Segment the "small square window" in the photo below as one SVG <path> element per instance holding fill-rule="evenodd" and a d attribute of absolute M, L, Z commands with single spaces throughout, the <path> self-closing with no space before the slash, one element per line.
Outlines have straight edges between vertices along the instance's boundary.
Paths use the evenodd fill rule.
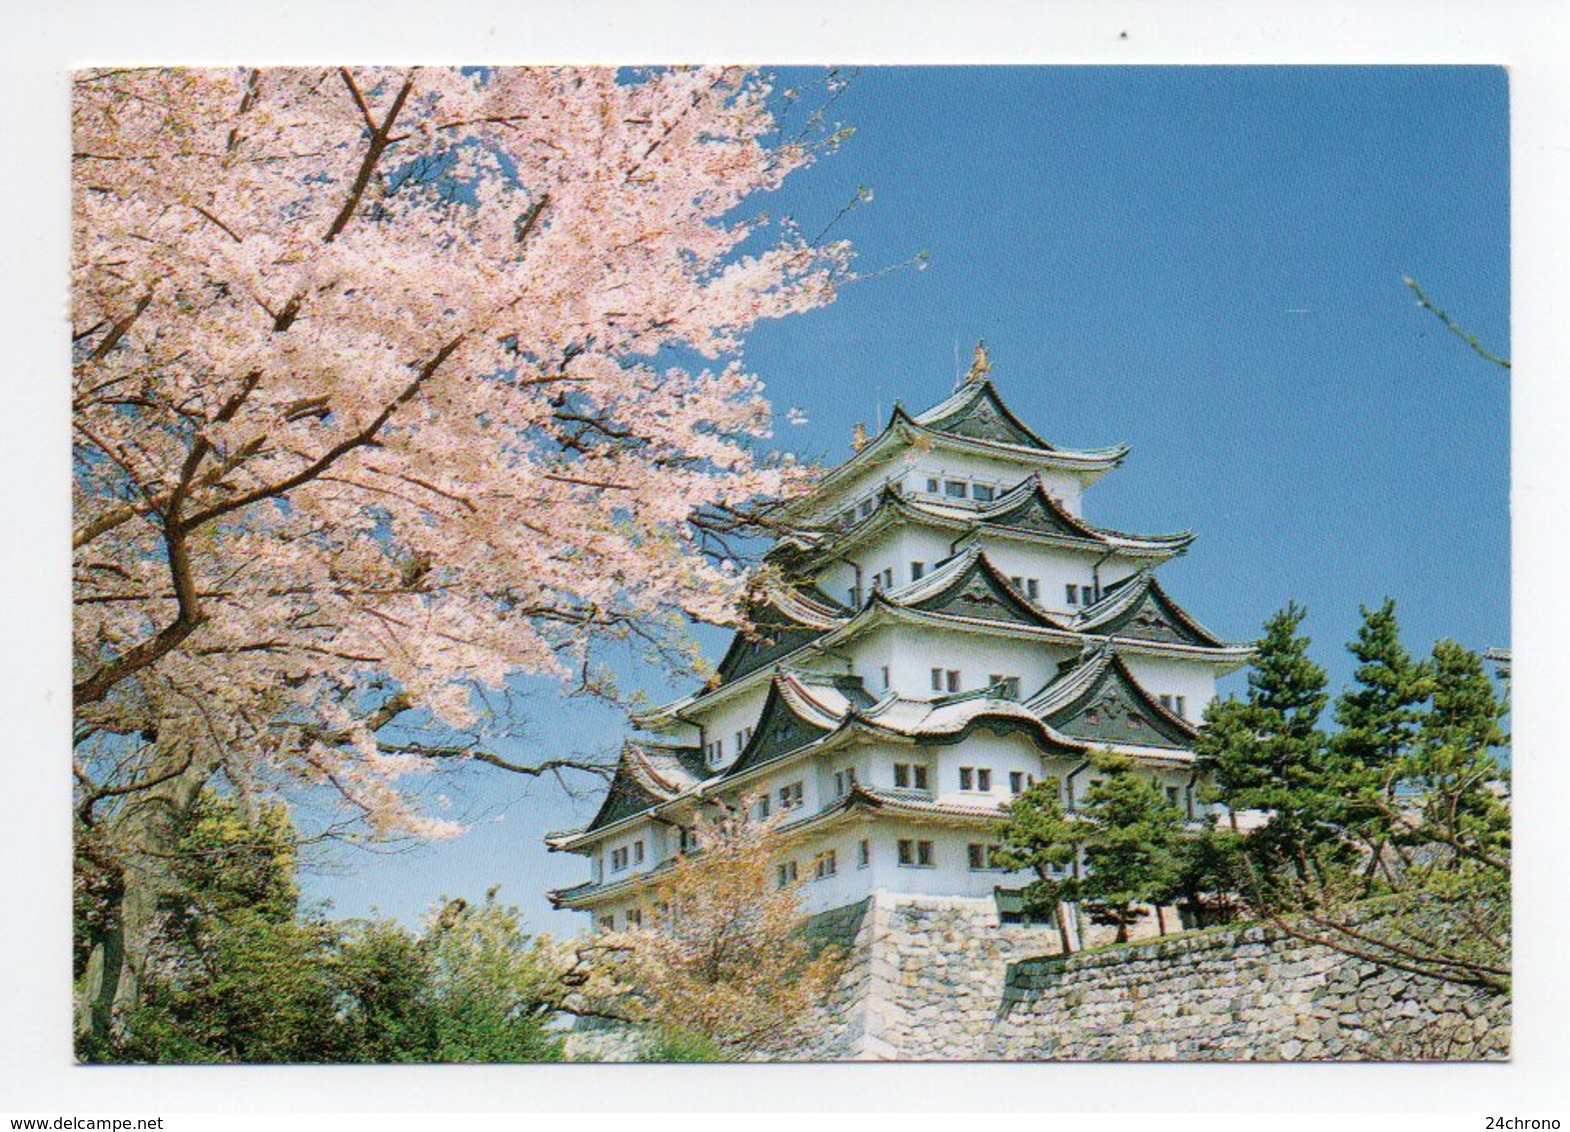
<path fill-rule="evenodd" d="M 896 788 L 910 788 L 910 772 L 911 768 L 909 764 L 894 764 L 894 784 Z"/>
<path fill-rule="evenodd" d="M 961 767 L 959 770 L 959 788 L 963 791 L 972 791 L 974 788 L 974 768 L 968 767 Z"/>
<path fill-rule="evenodd" d="M 992 486 L 979 484 L 973 484 L 971 490 L 972 498 L 977 501 L 982 502 L 989 502 L 993 500 L 995 496 L 995 490 Z"/>
<path fill-rule="evenodd" d="M 1040 587 L 1039 579 L 1031 578 L 1027 578 L 1026 583 L 1025 591 L 1027 597 L 1032 600 L 1039 599 Z"/>
<path fill-rule="evenodd" d="M 1078 585 L 1070 583 L 1065 586 L 1067 605 L 1078 605 Z"/>
<path fill-rule="evenodd" d="M 777 865 L 777 882 L 779 887 L 783 888 L 795 882 L 798 876 L 797 865 L 795 861 L 789 861 Z"/>
<path fill-rule="evenodd" d="M 961 673 L 957 670 L 948 670 L 946 673 L 946 688 L 949 693 L 956 693 L 960 691 L 961 681 Z"/>
<path fill-rule="evenodd" d="M 987 768 L 979 768 L 977 771 L 977 791 L 985 793 L 991 791 L 991 770 Z"/>
<path fill-rule="evenodd" d="M 910 866 L 915 864 L 915 849 L 913 840 L 901 839 L 897 842 L 898 860 L 899 864 L 903 866 Z"/>
<path fill-rule="evenodd" d="M 967 846 L 968 867 L 972 870 L 982 870 L 986 868 L 985 846 L 978 843 L 972 843 Z"/>
<path fill-rule="evenodd" d="M 597 924 L 601 931 L 610 931 L 614 930 L 614 914 L 609 914 L 598 917 Z"/>
<path fill-rule="evenodd" d="M 921 561 L 913 561 L 910 566 L 911 580 L 914 581 L 921 579 L 925 573 L 925 563 Z"/>
<path fill-rule="evenodd" d="M 929 477 L 926 482 L 927 486 L 927 492 L 933 494 L 939 493 L 940 489 L 940 481 L 936 478 Z"/>
<path fill-rule="evenodd" d="M 1173 786 L 1167 786 L 1165 789 L 1166 798 L 1169 805 L 1175 807 L 1179 806 L 1181 793 L 1179 787 Z"/>
<path fill-rule="evenodd" d="M 944 485 L 944 490 L 947 497 L 962 499 L 967 495 L 967 485 L 965 481 L 947 480 Z"/>
<path fill-rule="evenodd" d="M 924 790 L 928 789 L 928 770 L 926 766 L 918 764 L 912 767 L 913 777 L 913 785 L 915 789 Z"/>
<path fill-rule="evenodd" d="M 640 840 L 633 843 L 633 863 L 638 864 L 644 863 L 645 858 L 644 841 Z"/>
<path fill-rule="evenodd" d="M 818 856 L 814 863 L 814 878 L 820 880 L 837 874 L 837 853 L 833 850 L 828 850 Z"/>
<path fill-rule="evenodd" d="M 934 863 L 933 841 L 928 840 L 917 841 L 917 865 L 924 867 L 931 867 Z"/>
<path fill-rule="evenodd" d="M 634 908 L 628 910 L 625 917 L 628 930 L 642 928 L 642 914 L 641 909 Z"/>
<path fill-rule="evenodd" d="M 1175 714 L 1183 718 L 1187 719 L 1186 708 L 1186 701 L 1185 696 L 1181 695 L 1174 696 Z"/>
<path fill-rule="evenodd" d="M 1024 792 L 1024 772 L 1012 771 L 1009 774 L 1010 793 L 1017 796 Z"/>
<path fill-rule="evenodd" d="M 934 691 L 942 691 L 944 684 L 944 670 L 940 668 L 931 668 L 931 686 Z"/>
<path fill-rule="evenodd" d="M 778 797 L 781 810 L 789 810 L 801 807 L 803 803 L 803 785 L 800 781 L 779 788 Z"/>
<path fill-rule="evenodd" d="M 1159 699 L 1160 705 L 1165 709 L 1169 711 L 1173 710 L 1173 697 L 1169 694 L 1160 694 Z"/>

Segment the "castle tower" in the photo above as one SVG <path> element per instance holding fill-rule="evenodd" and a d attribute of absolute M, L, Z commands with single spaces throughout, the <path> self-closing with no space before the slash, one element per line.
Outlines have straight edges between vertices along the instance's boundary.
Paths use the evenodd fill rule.
<path fill-rule="evenodd" d="M 628 740 L 606 799 L 586 828 L 549 837 L 550 848 L 586 856 L 592 879 L 551 895 L 557 907 L 589 912 L 599 927 L 635 927 L 648 915 L 659 870 L 690 846 L 690 826 L 710 799 L 780 817 L 792 846 L 777 866 L 781 879 L 802 878 L 808 911 L 842 908 L 875 895 L 1000 902 L 1032 877 L 996 870 L 990 860 L 1003 805 L 1033 782 L 1052 781 L 1069 810 L 1091 781 L 1091 753 L 1109 748 L 1134 758 L 1192 818 L 1203 817 L 1191 747 L 1197 724 L 1220 676 L 1246 662 L 1250 649 L 1220 640 L 1177 605 L 1156 578 L 1159 565 L 1186 551 L 1193 534 L 1135 535 L 1092 524 L 1083 515 L 1086 490 L 1125 459 L 1127 447 L 1081 451 L 1050 445 L 1010 411 L 991 382 L 991 361 L 982 347 L 950 397 L 914 417 L 897 404 L 885 427 L 786 511 L 791 529 L 765 556 L 782 580 L 758 600 L 755 635 L 737 634 L 710 685 L 639 718 L 646 735 Z"/>

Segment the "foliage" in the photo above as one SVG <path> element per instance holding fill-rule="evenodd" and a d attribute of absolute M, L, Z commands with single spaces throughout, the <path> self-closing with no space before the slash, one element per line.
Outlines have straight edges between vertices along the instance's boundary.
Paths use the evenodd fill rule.
<path fill-rule="evenodd" d="M 609 68 L 120 70 L 78 73 L 73 108 L 76 575 L 76 704 L 84 728 L 234 752 L 340 791 L 375 829 L 443 830 L 410 810 L 394 786 L 422 761 L 380 749 L 392 718 L 420 707 L 454 728 L 472 725 L 471 688 L 499 688 L 509 671 L 581 675 L 589 642 L 604 635 L 644 640 L 669 659 L 687 618 L 730 623 L 743 582 L 721 544 L 727 515 L 792 488 L 794 473 L 754 453 L 770 422 L 760 385 L 736 360 L 752 324 L 828 302 L 845 271 L 845 245 L 810 246 L 790 228 L 768 245 L 761 220 L 734 220 L 736 206 L 812 161 L 808 144 L 773 143 L 768 83 L 743 69 L 661 69 L 623 81 Z M 707 370 L 651 361 L 671 348 Z"/>
<path fill-rule="evenodd" d="M 1362 625 L 1348 649 L 1360 663 L 1354 674 L 1355 685 L 1338 696 L 1333 714 L 1340 728 L 1329 740 L 1326 796 L 1330 801 L 1331 821 L 1365 844 L 1376 859 L 1390 834 L 1389 815 L 1394 805 L 1396 785 L 1407 768 L 1403 762 L 1424 717 L 1422 706 L 1435 691 L 1427 666 L 1415 661 L 1400 641 L 1394 601 L 1388 599 L 1377 609 L 1362 608 Z"/>
<path fill-rule="evenodd" d="M 280 806 L 247 819 L 237 802 L 207 790 L 181 822 L 172 885 L 161 894 L 159 925 L 141 975 L 141 993 L 106 1034 L 84 1033 L 78 1043 L 83 1060 L 125 1062 L 382 1062 L 555 1060 L 561 1052 L 552 1024 L 564 996 L 558 950 L 548 941 L 535 941 L 521 931 L 516 910 L 496 903 L 493 891 L 480 906 L 448 901 L 418 935 L 389 920 L 329 921 L 316 911 L 300 915 L 295 880 L 294 836 Z"/>
<path fill-rule="evenodd" d="M 744 582 L 729 540 L 757 529 L 759 508 L 803 484 L 802 469 L 759 455 L 770 411 L 740 352 L 755 323 L 824 305 L 848 276 L 849 250 L 737 212 L 844 137 L 814 128 L 793 140 L 779 138 L 766 80 L 744 69 L 470 68 L 86 69 L 72 80 L 74 679 L 78 832 L 95 864 L 78 892 L 83 914 L 106 926 L 88 959 L 97 1004 L 132 997 L 154 917 L 140 890 L 160 884 L 161 812 L 219 778 L 252 797 L 285 796 L 313 820 L 310 836 L 445 837 L 462 828 L 419 805 L 423 774 L 475 760 L 528 775 L 596 767 L 591 760 L 517 764 L 497 753 L 498 734 L 518 725 L 497 697 L 516 673 L 561 677 L 583 693 L 609 693 L 593 650 L 616 641 L 665 666 L 694 661 L 687 621 L 734 623 Z"/>
<path fill-rule="evenodd" d="M 1287 863 L 1302 880 L 1309 876 L 1308 845 L 1318 837 L 1317 820 L 1324 810 L 1325 784 L 1322 768 L 1325 739 L 1317 724 L 1328 699 L 1326 671 L 1308 657 L 1309 637 L 1298 632 L 1307 611 L 1293 603 L 1267 621 L 1249 671 L 1246 699 L 1214 700 L 1205 710 L 1204 725 L 1194 746 L 1199 766 L 1231 809 L 1269 812 L 1270 820 L 1251 840 L 1251 848 L 1272 866 Z"/>
<path fill-rule="evenodd" d="M 1083 902 L 1095 921 L 1116 926 L 1118 942 L 1127 939 L 1129 925 L 1139 918 L 1143 906 L 1164 904 L 1180 891 L 1186 823 L 1182 813 L 1168 802 L 1153 779 L 1138 772 L 1132 760 L 1106 751 L 1095 758 L 1094 767 L 1100 777 L 1086 790 L 1082 804 L 1072 816 L 1063 814 L 1054 783 L 1036 783 L 1010 804 L 1000 834 L 1002 849 L 995 861 L 1004 868 L 1034 868 L 1038 877 L 1024 890 L 1027 907 L 1034 915 L 1055 915 L 1058 902 Z M 1063 876 L 1060 870 L 1075 863 L 1082 856 L 1085 871 Z"/>
<path fill-rule="evenodd" d="M 821 1023 L 816 1011 L 832 987 L 843 965 L 839 947 L 818 945 L 806 935 L 798 881 L 779 885 L 775 867 L 792 846 L 768 824 L 732 815 L 700 826 L 697 852 L 679 859 L 656 884 L 643 928 L 600 938 L 616 981 L 619 1013 L 654 1027 L 666 1052 L 716 1053 L 729 1060 L 798 1054 Z"/>
<path fill-rule="evenodd" d="M 1359 661 L 1353 684 L 1335 702 L 1339 731 L 1328 737 L 1317 729 L 1323 677 L 1306 657 L 1307 640 L 1296 633 L 1302 612 L 1291 606 L 1270 622 L 1250 674 L 1248 701 L 1213 704 L 1197 747 L 1204 767 L 1214 772 L 1218 796 L 1232 811 L 1257 810 L 1259 819 L 1244 837 L 1248 899 L 1254 910 L 1294 934 L 1388 966 L 1500 994 L 1510 986 L 1510 824 L 1507 772 L 1493 751 L 1508 740 L 1499 724 L 1505 711 L 1477 655 L 1453 641 L 1439 641 L 1428 661 L 1416 662 L 1401 643 L 1392 601 L 1363 612 L 1363 624 L 1349 649 Z"/>

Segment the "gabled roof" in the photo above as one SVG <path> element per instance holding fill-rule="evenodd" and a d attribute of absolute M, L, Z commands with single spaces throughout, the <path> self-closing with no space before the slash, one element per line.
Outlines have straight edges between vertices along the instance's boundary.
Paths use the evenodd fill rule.
<path fill-rule="evenodd" d="M 1146 691 L 1113 648 L 1104 646 L 1073 661 L 1052 681 L 1026 702 L 1026 707 L 1039 715 L 1049 727 L 1067 737 L 1092 744 L 1117 744 L 1180 749 L 1190 747 L 1198 730 L 1185 720 L 1162 707 L 1158 700 Z"/>
<path fill-rule="evenodd" d="M 850 548 L 887 527 L 902 523 L 924 524 L 974 537 L 988 533 L 1051 543 L 1100 554 L 1110 551 L 1137 558 L 1164 560 L 1184 552 L 1194 539 L 1193 531 L 1149 535 L 1133 534 L 1090 524 L 1071 514 L 1050 494 L 1037 471 L 1001 494 L 991 503 L 979 508 L 931 502 L 910 497 L 888 484 L 878 493 L 876 507 L 865 517 L 837 529 L 797 532 L 780 540 L 768 555 L 783 560 L 814 561 L 832 548 L 848 554 Z"/>
<path fill-rule="evenodd" d="M 1052 452 L 1057 450 L 1027 426 L 1004 404 L 990 380 L 981 378 L 964 381 L 950 397 L 915 417 L 915 423 L 939 433 L 968 439 L 1035 449 L 1044 452 Z"/>
<path fill-rule="evenodd" d="M 939 566 L 926 576 L 901 588 L 887 592 L 875 591 L 872 601 L 928 613 L 946 614 L 981 620 L 1055 628 L 1064 627 L 1020 595 L 992 563 L 979 545 L 974 545 Z"/>
<path fill-rule="evenodd" d="M 889 460 L 915 443 L 992 457 L 1038 467 L 1047 467 L 1083 473 L 1088 482 L 1117 466 L 1126 456 L 1130 447 L 1124 444 L 1102 449 L 1069 449 L 1051 445 L 1034 433 L 1005 406 L 989 379 L 968 382 L 946 400 L 914 417 L 897 402 L 883 430 L 839 466 L 826 473 L 813 494 L 786 507 L 787 514 L 810 511 L 834 485 Z"/>
<path fill-rule="evenodd" d="M 690 791 L 710 776 L 699 750 L 629 740 L 624 746 L 608 791 L 594 817 L 581 833 L 593 832 Z"/>
<path fill-rule="evenodd" d="M 1117 583 L 1099 602 L 1083 610 L 1073 623 L 1075 630 L 1111 637 L 1219 648 L 1229 647 L 1224 641 L 1193 618 L 1170 598 L 1152 571 L 1147 569 Z"/>
<path fill-rule="evenodd" d="M 728 778 L 773 761 L 833 732 L 853 704 L 871 702 L 856 677 L 831 677 L 817 680 L 798 673 L 783 672 L 775 676 L 752 737 L 733 764 L 724 773 Z"/>
<path fill-rule="evenodd" d="M 806 592 L 782 587 L 774 591 L 752 611 L 752 632 L 737 632 L 717 668 L 721 683 L 730 682 L 784 658 L 845 623 L 847 611 L 834 605 L 814 587 L 808 587 Z"/>

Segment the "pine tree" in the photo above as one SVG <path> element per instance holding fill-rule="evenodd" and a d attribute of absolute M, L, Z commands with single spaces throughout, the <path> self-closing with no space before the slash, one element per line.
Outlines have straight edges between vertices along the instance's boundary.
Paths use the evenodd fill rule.
<path fill-rule="evenodd" d="M 1033 783 L 1005 807 L 1007 817 L 999 832 L 1000 846 L 993 856 L 993 863 L 1002 869 L 1032 869 L 1037 877 L 1023 890 L 1024 910 L 1034 917 L 1050 919 L 1057 924 L 1063 951 L 1067 953 L 1071 948 L 1061 901 L 1062 869 L 1075 860 L 1080 842 L 1086 832 L 1084 824 L 1065 814 L 1060 803 L 1058 780 L 1052 779 Z"/>
<path fill-rule="evenodd" d="M 1388 837 L 1403 758 L 1411 751 L 1431 688 L 1427 666 L 1416 661 L 1401 643 L 1393 599 L 1387 599 L 1378 609 L 1361 608 L 1363 622 L 1348 649 L 1360 663 L 1354 674 L 1355 686 L 1342 692 L 1335 704 L 1335 719 L 1342 729 L 1332 737 L 1324 785 L 1328 817 L 1368 848 L 1376 865 Z"/>
<path fill-rule="evenodd" d="M 1310 638 L 1298 632 L 1308 610 L 1292 603 L 1267 621 L 1249 672 L 1246 700 L 1215 701 L 1206 710 L 1205 723 L 1195 746 L 1200 768 L 1212 776 L 1217 795 L 1232 810 L 1261 810 L 1271 815 L 1267 824 L 1250 833 L 1250 845 L 1257 855 L 1269 863 L 1288 863 L 1303 881 L 1310 872 L 1308 847 L 1323 836 L 1318 826 L 1323 810 L 1323 759 L 1326 739 L 1317 725 L 1328 699 L 1326 671 L 1307 656 Z"/>
<path fill-rule="evenodd" d="M 1179 873 L 1179 845 L 1185 833 L 1182 812 L 1166 800 L 1155 780 L 1137 772 L 1133 760 L 1108 753 L 1097 758 L 1094 766 L 1103 777 L 1089 786 L 1080 815 L 1089 828 L 1081 835 L 1087 874 L 1060 883 L 1061 898 L 1086 902 L 1094 920 L 1116 926 L 1118 943 L 1127 940 L 1129 926 L 1139 917 L 1142 905 L 1159 905 L 1173 893 Z"/>
<path fill-rule="evenodd" d="M 1478 654 L 1451 640 L 1442 640 L 1435 645 L 1431 661 L 1433 676 L 1431 705 L 1420 721 L 1415 747 L 1402 772 L 1420 790 L 1421 808 L 1413 836 L 1449 845 L 1460 862 L 1467 861 L 1493 869 L 1507 869 L 1510 846 L 1510 815 L 1502 795 L 1509 774 L 1491 752 L 1508 740 L 1499 722 L 1507 710 L 1497 696 Z"/>

